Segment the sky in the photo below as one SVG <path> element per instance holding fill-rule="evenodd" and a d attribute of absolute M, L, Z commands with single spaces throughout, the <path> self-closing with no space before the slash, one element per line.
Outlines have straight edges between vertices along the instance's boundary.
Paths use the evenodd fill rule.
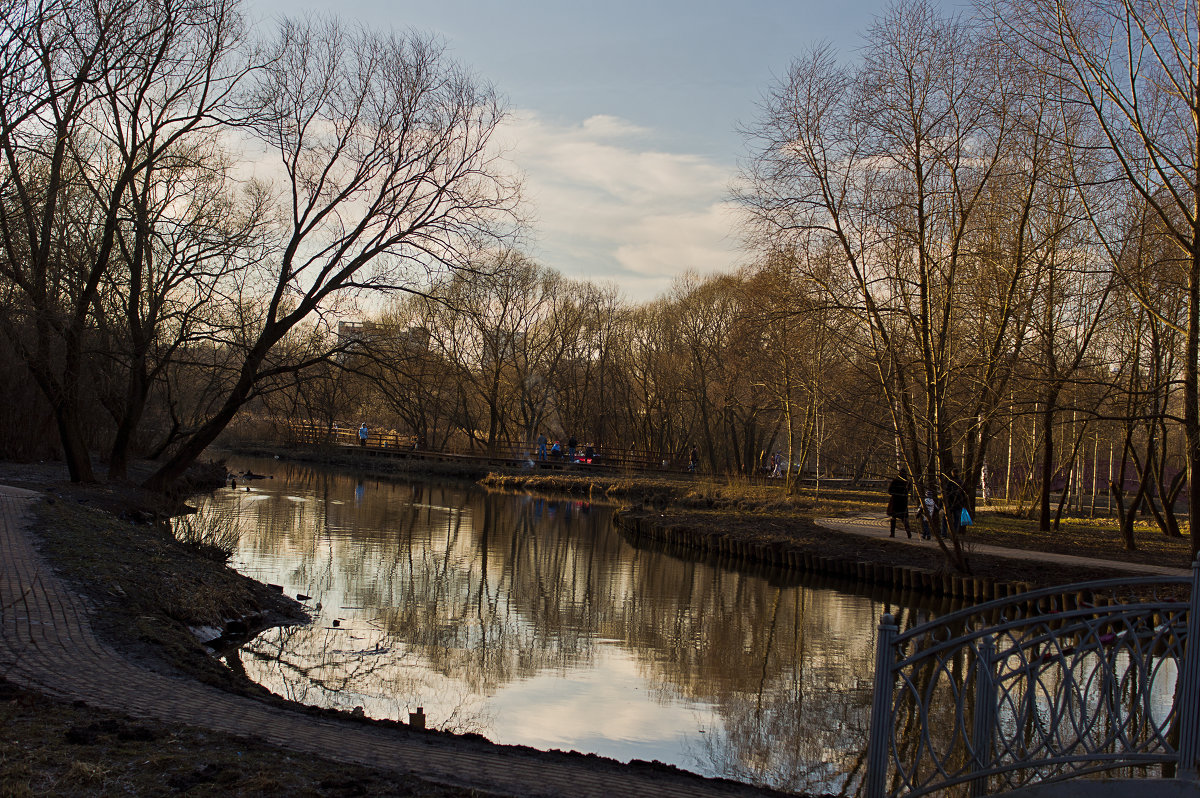
<path fill-rule="evenodd" d="M 344 0 L 336 5 L 312 0 L 247 0 L 250 16 L 262 20 L 315 11 L 374 28 L 411 29 L 443 38 L 454 58 L 496 87 L 511 111 L 499 135 L 514 166 L 523 175 L 532 231 L 526 254 L 571 278 L 616 285 L 626 300 L 640 303 L 664 294 L 681 274 L 731 271 L 748 260 L 738 247 L 736 210 L 727 198 L 748 148 L 738 128 L 754 122 L 763 96 L 794 59 L 816 44 L 829 41 L 846 60 L 855 59 L 864 31 L 885 8 L 888 0 L 658 0 L 587 2 L 542 0 Z"/>

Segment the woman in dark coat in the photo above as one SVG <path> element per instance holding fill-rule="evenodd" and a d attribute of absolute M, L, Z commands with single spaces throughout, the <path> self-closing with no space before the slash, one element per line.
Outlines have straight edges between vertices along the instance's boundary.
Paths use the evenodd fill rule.
<path fill-rule="evenodd" d="M 911 529 L 909 523 L 908 498 L 912 487 L 906 470 L 902 468 L 897 477 L 892 480 L 888 487 L 889 499 L 887 507 L 887 514 L 890 519 L 890 537 L 895 537 L 898 518 L 902 523 L 908 538 L 912 538 Z"/>

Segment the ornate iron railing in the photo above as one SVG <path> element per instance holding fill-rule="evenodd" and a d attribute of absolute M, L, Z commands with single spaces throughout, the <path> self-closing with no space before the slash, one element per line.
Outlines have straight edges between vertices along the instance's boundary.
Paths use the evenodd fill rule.
<path fill-rule="evenodd" d="M 906 795 L 980 795 L 1092 773 L 1123 770 L 1195 779 L 1200 733 L 1197 702 L 1200 697 L 1200 656 L 1187 657 L 1187 640 L 1200 638 L 1200 615 L 1193 606 L 1200 597 L 1200 564 L 1195 565 L 1191 581 L 1169 577 L 1108 580 L 1033 591 L 971 607 L 900 633 L 890 614 L 880 623 L 865 791 L 866 798 Z"/>

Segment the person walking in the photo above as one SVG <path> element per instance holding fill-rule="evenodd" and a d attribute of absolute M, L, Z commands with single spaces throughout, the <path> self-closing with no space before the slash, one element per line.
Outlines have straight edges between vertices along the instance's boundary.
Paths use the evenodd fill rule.
<path fill-rule="evenodd" d="M 369 431 L 366 424 L 363 422 L 357 432 L 360 446 L 366 446 L 369 435 Z"/>
<path fill-rule="evenodd" d="M 567 444 L 569 461 L 574 462 L 576 458 L 578 442 L 576 437 L 572 434 L 569 438 Z"/>
<path fill-rule="evenodd" d="M 968 502 L 966 492 L 962 483 L 962 478 L 957 468 L 952 468 L 946 479 L 946 488 L 945 492 L 946 502 L 946 509 L 945 519 L 951 531 L 956 535 L 961 534 L 964 530 L 964 515 L 967 511 Z"/>
<path fill-rule="evenodd" d="M 547 459 L 547 437 L 543 431 L 537 439 L 538 455 L 538 459 L 543 461 Z"/>
<path fill-rule="evenodd" d="M 695 473 L 698 462 L 698 451 L 694 444 L 691 448 L 689 455 L 689 464 L 688 468 L 690 473 Z"/>
<path fill-rule="evenodd" d="M 927 490 L 923 501 L 925 510 L 924 516 L 922 518 L 922 538 L 927 540 L 931 538 L 931 530 L 937 530 L 938 537 L 944 537 L 940 527 L 940 510 L 934 489 Z"/>
<path fill-rule="evenodd" d="M 911 484 L 906 469 L 902 467 L 898 475 L 890 483 L 888 489 L 889 498 L 887 506 L 887 514 L 890 520 L 890 537 L 896 537 L 897 520 L 900 520 L 909 539 L 913 538 L 909 522 L 908 500 L 911 489 Z"/>

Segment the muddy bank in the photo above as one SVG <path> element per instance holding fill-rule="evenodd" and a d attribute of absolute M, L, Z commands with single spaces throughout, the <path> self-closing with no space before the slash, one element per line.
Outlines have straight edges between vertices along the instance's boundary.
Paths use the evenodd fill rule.
<path fill-rule="evenodd" d="M 177 541 L 169 520 L 146 507 L 135 493 L 122 505 L 119 486 L 72 486 L 68 484 L 53 487 L 34 510 L 33 529 L 39 548 L 58 574 L 89 596 L 95 606 L 94 625 L 129 658 L 157 671 L 165 667 L 240 694 L 266 695 L 266 691 L 233 675 L 202 643 L 229 634 L 248 637 L 270 627 L 308 622 L 308 615 L 299 602 L 226 566 L 224 553 L 213 543 Z"/>
<path fill-rule="evenodd" d="M 71 796 L 75 798 L 105 798 L 116 795 L 219 795 L 224 796 L 301 795 L 313 798 L 342 798 L 359 795 L 428 798 L 478 798 L 478 791 L 432 784 L 411 776 L 360 766 L 349 768 L 342 763 L 286 751 L 257 740 L 132 717 L 85 704 L 51 698 L 13 685 L 0 676 L 0 744 L 9 755 L 0 758 L 0 796 Z"/>
<path fill-rule="evenodd" d="M 835 577 L 863 584 L 982 601 L 1040 587 L 1127 575 L 1118 569 L 1084 568 L 976 555 L 970 557 L 972 573 L 967 575 L 951 573 L 938 552 L 905 545 L 902 540 L 883 540 L 848 534 L 817 526 L 811 519 L 772 514 L 754 516 L 718 511 L 689 511 L 672 507 L 663 512 L 643 508 L 619 510 L 613 521 L 632 544 L 660 549 L 677 556 L 715 560 L 732 567 L 763 567 Z"/>

